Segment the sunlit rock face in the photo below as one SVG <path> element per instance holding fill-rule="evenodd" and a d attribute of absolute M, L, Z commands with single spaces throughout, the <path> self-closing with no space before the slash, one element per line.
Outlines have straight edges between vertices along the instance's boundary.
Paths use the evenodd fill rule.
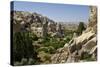
<path fill-rule="evenodd" d="M 91 30 L 95 33 L 97 33 L 97 7 L 95 6 L 90 6 L 90 13 L 89 11 L 90 15 L 89 20 L 88 29 L 86 30 L 93 29 Z"/>
<path fill-rule="evenodd" d="M 88 7 L 90 8 L 90 10 L 89 23 L 87 29 L 83 32 L 85 33 L 83 33 L 79 36 L 71 38 L 73 39 L 68 43 L 66 43 L 64 47 L 57 50 L 57 51 L 51 58 L 51 62 L 54 63 L 67 63 L 71 62 L 69 63 L 73 62 L 77 62 L 92 61 L 96 61 L 97 59 L 97 7 L 93 6 Z"/>
<path fill-rule="evenodd" d="M 40 14 L 34 12 L 34 13 L 27 12 L 23 11 L 12 11 L 11 14 L 11 21 L 13 25 L 13 32 L 25 32 L 30 31 L 35 34 L 39 37 L 46 36 L 48 34 L 60 33 L 60 37 L 61 36 L 63 35 L 62 31 L 63 32 L 62 26 L 58 24 L 54 21 Z M 60 26 L 57 26 L 58 25 Z"/>
<path fill-rule="evenodd" d="M 95 26 L 97 23 L 97 7 L 95 6 L 90 6 L 90 10 L 89 14 L 90 12 L 89 22 L 88 26 L 91 27 Z"/>

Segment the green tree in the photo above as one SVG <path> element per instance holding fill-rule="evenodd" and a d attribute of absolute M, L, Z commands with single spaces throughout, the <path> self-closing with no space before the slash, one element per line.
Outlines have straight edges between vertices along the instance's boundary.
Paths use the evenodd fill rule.
<path fill-rule="evenodd" d="M 16 32 L 15 34 L 14 32 L 13 39 L 13 54 L 12 52 L 13 56 L 13 62 L 17 62 L 16 61 L 20 62 L 22 59 L 23 58 L 30 59 L 28 58 L 33 58 L 33 60 L 36 60 L 37 58 L 37 54 L 35 50 L 34 49 L 35 47 L 31 44 L 35 41 L 32 40 L 35 39 L 36 41 L 37 37 L 33 35 L 29 32 Z M 35 37 L 35 38 L 34 39 L 34 37 Z"/>
<path fill-rule="evenodd" d="M 83 22 L 80 22 L 77 30 L 78 35 L 82 34 L 82 31 L 86 29 Z"/>

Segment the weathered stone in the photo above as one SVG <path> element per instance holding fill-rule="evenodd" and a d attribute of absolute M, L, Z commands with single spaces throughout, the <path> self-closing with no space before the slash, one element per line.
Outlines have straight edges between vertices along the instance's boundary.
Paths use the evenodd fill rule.
<path fill-rule="evenodd" d="M 69 45 L 67 42 L 64 46 L 64 47 L 68 47 Z"/>
<path fill-rule="evenodd" d="M 75 40 L 69 47 L 69 49 L 71 53 L 75 51 L 76 49 L 76 45 Z"/>
<path fill-rule="evenodd" d="M 65 34 L 63 33 L 64 31 L 62 25 L 58 23 L 56 24 L 57 23 L 52 20 L 46 17 L 36 13 L 32 13 L 23 11 L 12 11 L 12 12 L 11 16 L 12 14 L 11 18 L 13 25 L 14 28 L 13 29 L 14 32 L 19 32 L 30 31 L 39 37 L 42 37 L 47 36 L 48 33 L 52 33 L 49 35 L 53 35 L 52 34 L 57 32 L 57 34 L 55 34 L 59 37 L 61 37 Z M 56 29 L 57 27 L 57 31 Z"/>
<path fill-rule="evenodd" d="M 77 37 L 77 33 L 74 33 L 73 36 L 73 38 L 76 38 Z"/>
<path fill-rule="evenodd" d="M 76 43 L 78 46 L 79 43 L 84 44 L 90 39 L 95 36 L 95 33 L 92 33 L 91 31 L 89 32 L 88 32 L 84 34 L 83 34 L 77 38 L 76 39 Z"/>
<path fill-rule="evenodd" d="M 97 45 L 96 40 L 97 42 L 96 37 L 95 37 L 90 40 L 84 45 L 83 44 L 84 51 L 89 52 L 91 51 L 93 47 Z"/>
<path fill-rule="evenodd" d="M 66 62 L 69 63 L 75 62 L 75 58 L 72 56 L 70 54 Z"/>
<path fill-rule="evenodd" d="M 97 24 L 97 7 L 95 6 L 90 6 L 90 14 L 88 27 L 92 27 Z"/>
<path fill-rule="evenodd" d="M 97 53 L 97 46 L 94 46 L 91 50 L 89 54 Z"/>

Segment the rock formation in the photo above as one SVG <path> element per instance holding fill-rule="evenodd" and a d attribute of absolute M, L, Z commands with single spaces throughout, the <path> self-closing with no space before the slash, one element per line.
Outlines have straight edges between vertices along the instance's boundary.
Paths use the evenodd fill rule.
<path fill-rule="evenodd" d="M 97 8 L 93 6 L 90 6 L 90 14 L 89 23 L 87 28 L 84 32 L 84 34 L 83 32 L 80 36 L 74 37 L 72 39 L 68 44 L 67 42 L 63 48 L 59 48 L 56 52 L 51 58 L 51 63 L 65 63 L 69 62 L 67 63 L 71 62 L 69 63 L 73 62 L 77 62 L 92 61 L 96 61 L 97 59 L 97 32 L 96 34 L 97 30 Z"/>
<path fill-rule="evenodd" d="M 23 11 L 12 11 L 11 14 L 11 21 L 13 25 L 13 32 L 21 32 L 30 31 L 37 35 L 39 37 L 46 36 L 46 34 L 52 34 L 57 32 L 62 33 L 62 31 L 60 30 L 62 26 L 61 25 L 57 26 L 59 24 L 54 21 L 46 17 L 36 13 L 32 13 Z M 56 27 L 60 27 L 59 30 L 61 31 L 56 30 Z"/>

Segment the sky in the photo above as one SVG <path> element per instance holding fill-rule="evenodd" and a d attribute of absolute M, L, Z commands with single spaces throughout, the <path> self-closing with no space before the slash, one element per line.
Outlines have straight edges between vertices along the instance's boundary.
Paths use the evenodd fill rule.
<path fill-rule="evenodd" d="M 77 5 L 65 4 L 61 4 L 47 3 L 33 2 L 18 1 L 15 1 L 13 2 L 14 6 L 13 5 L 14 9 L 12 10 L 21 11 L 35 12 L 41 14 L 44 16 L 46 16 L 51 19 L 57 22 L 69 22 L 78 23 L 76 22 L 80 23 L 78 22 L 83 22 L 87 23 L 88 22 L 89 14 L 89 6 L 83 5 Z"/>

